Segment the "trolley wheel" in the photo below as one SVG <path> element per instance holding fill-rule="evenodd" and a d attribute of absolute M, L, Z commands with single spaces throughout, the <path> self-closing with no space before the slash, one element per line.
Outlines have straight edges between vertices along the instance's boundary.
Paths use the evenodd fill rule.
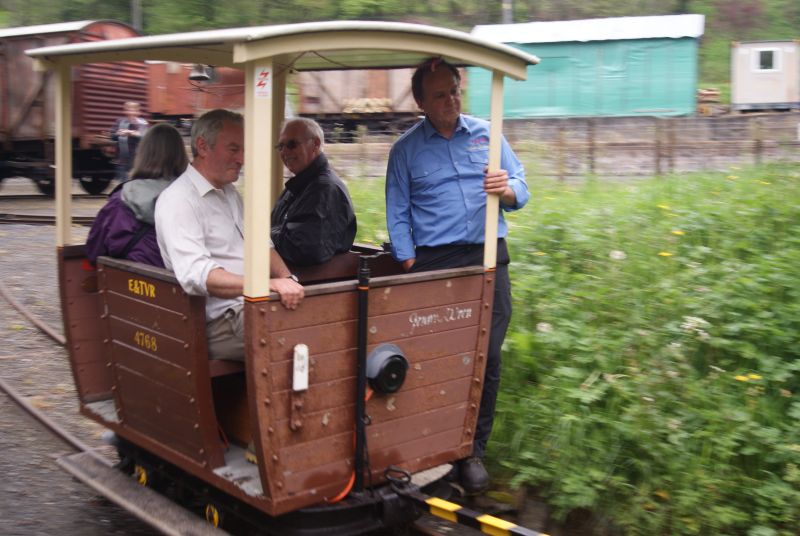
<path fill-rule="evenodd" d="M 106 190 L 111 181 L 110 177 L 98 176 L 79 176 L 79 182 L 84 191 L 91 195 L 97 195 Z"/>
<path fill-rule="evenodd" d="M 224 514 L 222 509 L 215 503 L 210 502 L 205 505 L 204 512 L 205 518 L 207 522 L 213 526 L 218 528 L 222 526 L 224 519 Z"/>

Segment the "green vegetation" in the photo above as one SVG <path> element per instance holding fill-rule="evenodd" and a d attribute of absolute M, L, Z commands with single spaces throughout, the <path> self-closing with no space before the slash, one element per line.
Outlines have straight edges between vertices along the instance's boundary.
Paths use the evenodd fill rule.
<path fill-rule="evenodd" d="M 482 0 L 416 0 L 401 2 L 397 0 L 305 0 L 283 1 L 233 0 L 223 3 L 207 0 L 140 0 L 144 34 L 155 34 L 217 28 L 325 20 L 357 19 L 419 22 L 468 31 L 475 25 L 497 23 L 502 19 L 501 2 L 486 2 Z M 719 86 L 729 81 L 730 73 L 729 59 L 731 41 L 799 38 L 800 4 L 797 0 L 640 0 L 634 2 L 610 2 L 606 0 L 513 0 L 513 22 L 564 20 L 589 18 L 697 13 L 706 15 L 705 35 L 701 42 L 700 57 L 700 87 Z M 55 0 L 0 0 L 0 26 L 18 26 L 75 20 L 109 18 L 130 22 L 133 0 L 73 0 L 66 2 Z"/>
<path fill-rule="evenodd" d="M 787 164 L 619 183 L 562 184 L 534 179 L 532 205 L 510 217 L 514 316 L 506 342 L 502 391 L 489 454 L 497 474 L 505 474 L 513 485 L 528 485 L 544 497 L 560 517 L 577 508 L 589 508 L 624 529 L 626 535 L 796 535 L 800 511 L 800 196 L 800 166 Z M 381 182 L 351 185 L 360 218 L 360 240 L 385 240 Z"/>

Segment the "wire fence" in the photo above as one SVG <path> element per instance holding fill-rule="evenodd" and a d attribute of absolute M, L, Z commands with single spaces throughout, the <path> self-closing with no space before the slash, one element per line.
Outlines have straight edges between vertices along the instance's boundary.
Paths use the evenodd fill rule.
<path fill-rule="evenodd" d="M 780 161 L 800 162 L 800 113 L 777 113 L 729 115 L 719 117 L 633 118 L 557 118 L 504 121 L 504 134 L 525 166 L 528 176 L 543 176 L 566 180 L 588 177 L 613 178 L 655 176 L 672 173 L 727 169 L 731 166 Z M 367 177 L 380 178 L 385 177 L 386 163 L 391 145 L 397 137 L 396 133 L 360 133 L 355 140 L 361 143 L 331 143 L 326 146 L 326 152 L 341 175 L 347 178 Z"/>

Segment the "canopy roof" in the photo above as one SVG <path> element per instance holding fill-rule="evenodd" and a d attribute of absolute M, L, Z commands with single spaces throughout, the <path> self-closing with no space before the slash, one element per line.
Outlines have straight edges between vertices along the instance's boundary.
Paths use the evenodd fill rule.
<path fill-rule="evenodd" d="M 277 62 L 298 71 L 311 70 L 414 67 L 432 55 L 440 55 L 455 65 L 475 65 L 498 71 L 517 79 L 525 79 L 527 66 L 538 63 L 537 57 L 500 43 L 495 43 L 457 31 L 415 24 L 366 21 L 331 21 L 181 33 L 54 46 L 30 50 L 27 54 L 47 64 L 72 64 L 94 62 L 136 60 L 160 60 L 233 66 L 262 58 L 275 57 Z"/>

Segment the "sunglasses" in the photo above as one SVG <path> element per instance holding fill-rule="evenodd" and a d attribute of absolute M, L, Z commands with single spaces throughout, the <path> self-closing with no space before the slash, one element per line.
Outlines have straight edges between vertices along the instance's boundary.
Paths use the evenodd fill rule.
<path fill-rule="evenodd" d="M 278 143 L 275 147 L 276 151 L 281 151 L 285 148 L 291 150 L 293 150 L 303 143 L 309 140 L 300 141 L 293 139 L 286 142 Z"/>

